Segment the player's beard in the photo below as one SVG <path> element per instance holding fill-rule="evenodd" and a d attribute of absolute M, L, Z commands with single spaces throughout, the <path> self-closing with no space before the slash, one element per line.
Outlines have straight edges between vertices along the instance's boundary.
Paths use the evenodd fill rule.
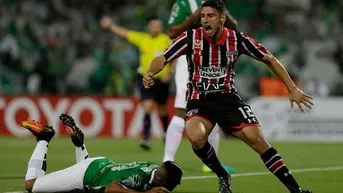
<path fill-rule="evenodd" d="M 212 29 L 212 33 L 210 34 L 206 34 L 210 37 L 212 38 L 210 39 L 216 40 L 220 38 L 221 37 L 217 37 L 220 31 L 220 27 L 219 27 Z"/>
<path fill-rule="evenodd" d="M 217 37 L 220 30 L 220 27 L 218 27 L 215 31 L 212 37 L 212 38 L 217 39 L 219 38 Z"/>
<path fill-rule="evenodd" d="M 210 37 L 214 39 L 216 39 L 218 34 L 219 33 L 222 26 L 223 25 L 219 24 L 215 27 L 213 25 L 209 25 L 208 24 L 209 28 L 205 26 L 202 27 L 205 29 L 205 33 L 206 33 L 208 37 Z"/>

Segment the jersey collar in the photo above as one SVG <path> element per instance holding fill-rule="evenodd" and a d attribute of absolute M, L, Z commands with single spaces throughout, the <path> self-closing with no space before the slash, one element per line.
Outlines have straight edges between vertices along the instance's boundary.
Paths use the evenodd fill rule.
<path fill-rule="evenodd" d="M 152 172 L 151 177 L 149 181 L 149 186 L 151 184 L 154 178 L 154 175 L 157 170 L 158 169 L 154 169 Z"/>
<path fill-rule="evenodd" d="M 202 29 L 203 31 L 204 36 L 206 40 L 210 42 L 212 44 L 218 44 L 222 45 L 225 44 L 227 35 L 227 30 L 224 26 L 222 35 L 218 42 L 215 43 L 214 40 L 207 36 L 206 32 L 205 32 L 204 28 Z"/>

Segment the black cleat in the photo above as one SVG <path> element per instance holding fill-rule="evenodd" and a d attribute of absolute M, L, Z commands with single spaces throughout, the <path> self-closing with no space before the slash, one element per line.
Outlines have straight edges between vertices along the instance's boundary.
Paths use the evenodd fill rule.
<path fill-rule="evenodd" d="M 219 193 L 232 193 L 232 190 L 230 184 L 231 177 L 229 173 L 227 177 L 219 177 Z"/>
<path fill-rule="evenodd" d="M 141 140 L 140 146 L 141 148 L 147 151 L 151 150 L 151 146 L 149 142 L 150 141 L 144 140 L 142 142 Z"/>
<path fill-rule="evenodd" d="M 43 140 L 48 142 L 48 144 L 53 137 L 54 137 L 55 133 L 55 132 L 52 126 L 44 125 L 33 120 L 25 120 L 27 121 L 22 121 L 21 124 L 24 128 L 28 129 L 34 136 L 36 136 L 37 141 L 39 141 Z"/>
<path fill-rule="evenodd" d="M 73 118 L 70 116 L 66 114 L 63 114 L 59 117 L 62 123 L 69 134 L 74 145 L 78 147 L 82 147 L 84 143 L 84 135 L 82 131 L 77 127 L 75 122 Z"/>

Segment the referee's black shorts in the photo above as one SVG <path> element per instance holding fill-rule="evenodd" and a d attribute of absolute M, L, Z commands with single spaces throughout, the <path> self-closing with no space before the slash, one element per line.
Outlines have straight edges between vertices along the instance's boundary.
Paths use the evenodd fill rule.
<path fill-rule="evenodd" d="M 216 122 L 222 129 L 226 133 L 230 133 L 241 129 L 248 126 L 260 126 L 259 122 L 257 118 L 251 110 L 250 106 L 245 103 L 238 95 L 234 94 L 209 94 L 203 98 L 196 100 L 188 101 L 187 106 L 186 121 L 195 116 L 199 116 L 208 121 L 214 126 Z"/>
<path fill-rule="evenodd" d="M 165 83 L 158 79 L 154 79 L 154 86 L 150 88 L 145 88 L 142 82 L 143 76 L 140 74 L 138 74 L 137 82 L 140 94 L 140 100 L 142 101 L 150 99 L 156 101 L 158 104 L 163 105 L 167 104 L 167 100 L 169 96 L 169 83 Z"/>

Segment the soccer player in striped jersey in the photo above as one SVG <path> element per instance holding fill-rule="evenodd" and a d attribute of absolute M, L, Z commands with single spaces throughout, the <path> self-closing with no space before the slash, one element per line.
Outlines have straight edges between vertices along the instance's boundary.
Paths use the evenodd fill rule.
<path fill-rule="evenodd" d="M 117 163 L 105 157 L 98 157 L 90 158 L 84 143 L 84 136 L 82 132 L 76 125 L 72 117 L 64 114 L 59 117 L 62 123 L 70 135 L 72 141 L 75 146 L 77 163 L 71 167 L 45 175 L 47 167 L 47 154 L 49 142 L 54 136 L 55 132 L 52 127 L 30 120 L 22 122 L 22 126 L 31 131 L 37 140 L 37 145 L 29 161 L 25 182 L 26 188 L 28 192 L 43 192 L 47 193 L 56 192 L 79 192 L 106 193 L 139 193 L 143 192 L 152 193 L 167 193 L 173 190 L 180 183 L 183 171 L 175 162 L 169 161 L 158 164 L 150 162 Z"/>
<path fill-rule="evenodd" d="M 240 98 L 237 90 L 234 85 L 234 65 L 239 56 L 244 54 L 264 63 L 283 81 L 289 92 L 289 99 L 293 108 L 295 102 L 303 113 L 305 110 L 303 105 L 312 109 L 312 97 L 306 94 L 296 86 L 283 66 L 266 48 L 244 33 L 231 30 L 223 26 L 226 18 L 225 11 L 225 3 L 221 0 L 208 0 L 201 5 L 201 19 L 202 27 L 190 30 L 177 37 L 161 56 L 155 58 L 150 65 L 149 69 L 143 79 L 143 83 L 146 88 L 151 88 L 154 84 L 152 76 L 164 68 L 165 64 L 183 55 L 187 56 L 189 80 L 188 78 L 187 103 L 186 132 L 195 153 L 204 163 L 216 173 L 219 179 L 219 193 L 232 193 L 230 182 L 230 176 L 221 165 L 212 146 L 208 142 L 208 137 L 213 127 L 216 123 L 221 127 L 224 132 L 231 134 L 243 141 L 259 154 L 266 167 L 280 180 L 291 193 L 312 193 L 312 190 L 303 190 L 290 172 L 277 150 L 270 145 L 264 137 L 258 120 L 248 104 Z"/>
<path fill-rule="evenodd" d="M 185 125 L 185 120 L 184 122 L 187 101 L 185 95 L 186 96 L 188 75 L 187 70 L 187 63 L 186 56 L 181 56 L 176 60 L 175 73 L 175 77 L 176 93 L 174 105 L 176 111 L 168 127 L 166 134 L 166 140 L 163 161 L 169 160 L 174 161 L 176 152 L 180 144 L 182 138 Z M 172 38 L 175 38 L 183 32 L 187 30 L 201 26 L 200 19 L 200 7 L 204 0 L 176 0 L 173 5 L 168 24 L 167 34 Z M 218 154 L 220 135 L 220 129 L 218 125 L 215 125 L 209 137 L 209 142 L 214 148 L 216 154 Z M 237 25 L 237 21 L 228 14 L 225 26 L 236 31 Z M 213 171 L 203 163 L 202 172 L 211 172 Z M 235 169 L 231 167 L 223 165 L 226 170 L 231 173 L 235 173 Z"/>

